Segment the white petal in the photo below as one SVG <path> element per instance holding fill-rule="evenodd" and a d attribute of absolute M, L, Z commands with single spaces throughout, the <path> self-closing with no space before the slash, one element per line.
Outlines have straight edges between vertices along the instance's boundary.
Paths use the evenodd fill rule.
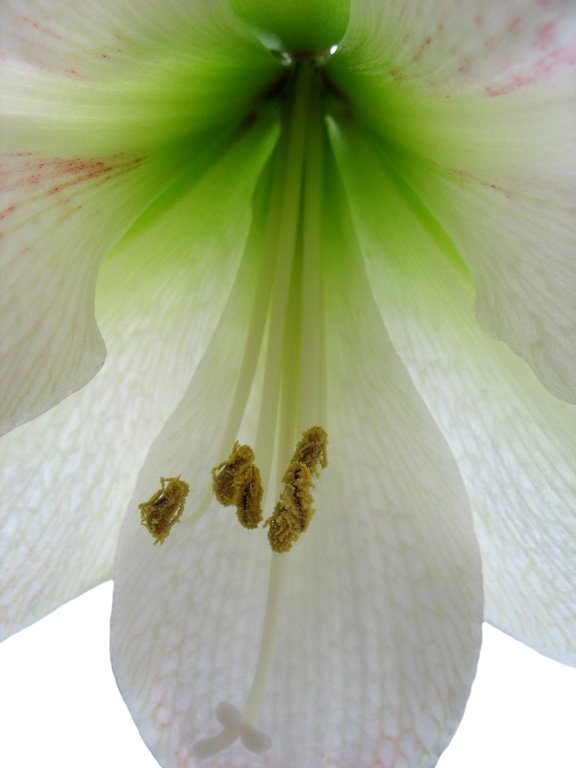
<path fill-rule="evenodd" d="M 476 289 L 475 313 L 480 324 L 496 339 L 507 342 L 511 349 L 526 360 L 542 383 L 554 396 L 572 403 L 576 402 L 576 262 L 574 255 L 576 244 L 576 169 L 574 156 L 566 155 L 566 170 L 529 180 L 527 166 L 523 179 L 513 179 L 503 173 L 475 178 L 453 171 L 446 175 L 422 163 L 402 170 L 413 187 L 450 236 L 473 275 Z"/>
<path fill-rule="evenodd" d="M 539 0 L 469 0 L 465 3 L 455 0 L 430 3 L 419 0 L 390 0 L 384 4 L 376 0 L 352 0 L 350 21 L 345 37 L 340 43 L 337 56 L 328 66 L 343 77 L 344 63 L 352 69 L 347 76 L 359 83 L 373 80 L 373 86 L 382 94 L 386 89 L 407 94 L 414 92 L 452 98 L 467 92 L 498 88 L 507 92 L 535 84 L 546 78 L 559 76 L 558 69 L 572 65 L 574 8 L 563 0 L 550 2 Z M 369 105 L 360 88 L 360 102 L 379 121 L 385 122 L 385 115 L 377 112 L 384 106 L 380 103 Z M 413 131 L 426 135 L 427 127 L 415 125 Z"/>
<path fill-rule="evenodd" d="M 121 521 L 139 469 L 152 442 L 183 393 L 214 328 L 233 280 L 250 221 L 249 203 L 257 179 L 275 140 L 274 130 L 263 122 L 235 144 L 207 173 L 201 168 L 189 172 L 180 188 L 167 190 L 148 214 L 118 246 L 102 267 L 97 296 L 98 319 L 110 347 L 106 368 L 88 386 L 30 424 L 26 424 L 2 439 L 1 482 L 11 500 L 2 506 L 2 544 L 0 554 L 0 635 L 5 636 L 37 619 L 83 591 L 111 576 L 112 560 Z"/>
<path fill-rule="evenodd" d="M 184 167 L 199 160 L 216 142 L 232 135 L 249 114 L 255 98 L 275 75 L 278 65 L 242 30 L 226 6 L 211 7 L 203 3 L 167 4 L 99 2 L 78 5 L 65 0 L 50 2 L 9 2 L 4 10 L 2 36 L 2 111 L 0 216 L 3 226 L 2 272 L 3 276 L 0 401 L 1 432 L 40 414 L 91 379 L 104 362 L 105 346 L 94 319 L 94 287 L 100 261 L 138 216 Z"/>
<path fill-rule="evenodd" d="M 0 352 L 2 363 L 0 383 L 0 412 L 2 433 L 36 416 L 88 382 L 101 367 L 105 356 L 105 346 L 95 321 L 94 296 L 97 276 L 101 258 L 123 234 L 137 216 L 158 193 L 158 187 L 176 172 L 173 163 L 147 159 L 128 152 L 114 156 L 51 158 L 34 155 L 4 157 L 3 169 L 6 186 L 1 195 L 4 229 L 1 265 L 3 277 Z"/>
<path fill-rule="evenodd" d="M 572 3 L 486 2 L 428 4 L 422 8 L 420 3 L 357 4 L 356 23 L 350 23 L 348 45 L 343 40 L 333 65 L 337 85 L 353 97 L 354 107 L 383 138 L 405 176 L 454 241 L 474 278 L 477 291 L 476 313 L 483 327 L 527 360 L 543 384 L 558 398 L 576 401 L 576 323 L 573 298 L 576 291 L 576 268 L 573 256 L 576 240 L 576 8 Z M 363 43 L 373 29 L 372 46 Z"/>
<path fill-rule="evenodd" d="M 215 127 L 225 130 L 241 121 L 249 112 L 254 99 L 277 74 L 279 66 L 239 24 L 225 2 L 206 3 L 202 0 L 151 2 L 140 0 L 124 3 L 117 0 L 91 0 L 80 5 L 72 0 L 8 0 L 3 4 L 2 47 L 2 74 L 3 134 L 25 151 L 41 150 L 60 156 L 73 146 L 78 153 L 106 154 L 129 146 L 140 150 L 179 138 L 210 140 Z"/>
<path fill-rule="evenodd" d="M 474 294 L 472 282 L 449 239 L 409 190 L 379 166 L 379 158 L 362 144 L 357 135 L 349 134 L 347 142 L 338 143 L 358 222 L 378 303 L 396 347 L 450 445 L 457 460 L 475 513 L 475 524 L 482 551 L 487 619 L 540 651 L 567 663 L 576 663 L 576 582 L 574 566 L 576 559 L 576 517 L 573 506 L 576 495 L 576 408 L 558 401 L 539 385 L 529 368 L 506 347 L 491 339 L 476 325 L 473 315 Z M 379 191 L 382 202 L 370 209 L 363 204 L 364 196 Z M 354 172 L 359 164 L 363 173 Z"/>
<path fill-rule="evenodd" d="M 331 206 L 327 217 L 331 231 L 327 256 L 329 444 L 329 465 L 316 485 L 317 512 L 307 531 L 285 560 L 288 578 L 281 604 L 277 647 L 257 726 L 272 739 L 272 748 L 261 756 L 261 765 L 354 768 L 386 762 L 413 768 L 431 767 L 459 723 L 475 670 L 479 647 L 482 604 L 479 558 L 464 490 L 451 454 L 390 345 L 357 261 L 350 262 L 355 244 L 345 226 L 346 212 Z M 258 656 L 271 555 L 263 532 L 239 529 L 234 512 L 211 502 L 203 516 L 194 520 L 194 509 L 210 485 L 210 468 L 218 461 L 240 364 L 253 282 L 248 273 L 232 295 L 226 316 L 175 415 L 154 445 L 141 474 L 122 529 L 116 563 L 111 643 L 113 663 L 119 687 L 148 746 L 164 766 L 197 766 L 193 745 L 197 739 L 219 739 L 198 745 L 202 754 L 212 755 L 215 747 L 229 743 L 214 714 L 221 701 L 243 708 Z M 141 524 L 136 504 L 148 498 L 165 475 L 181 474 L 192 488 L 185 513 L 162 546 L 156 546 Z M 212 757 L 210 766 L 244 767 L 250 757 L 239 739 Z M 250 413 L 237 435 L 242 440 L 255 428 Z"/>

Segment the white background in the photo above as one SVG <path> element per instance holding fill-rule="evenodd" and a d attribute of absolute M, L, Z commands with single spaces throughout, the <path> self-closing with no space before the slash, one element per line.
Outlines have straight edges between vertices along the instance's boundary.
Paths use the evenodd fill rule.
<path fill-rule="evenodd" d="M 108 658 L 108 626 L 112 589 L 110 582 L 61 608 L 50 616 L 0 645 L 0 765 L 6 768 L 157 768 L 157 764 L 141 741 L 115 685 Z M 439 762 L 438 768 L 576 768 L 576 671 L 546 659 L 490 627 L 485 627 L 484 644 L 478 674 L 461 728 Z"/>

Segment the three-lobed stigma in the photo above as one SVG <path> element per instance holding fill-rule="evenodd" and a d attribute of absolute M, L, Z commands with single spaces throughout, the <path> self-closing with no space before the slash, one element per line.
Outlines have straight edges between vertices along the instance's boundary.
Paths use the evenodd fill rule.
<path fill-rule="evenodd" d="M 250 751 L 256 754 L 260 754 L 270 749 L 272 745 L 271 739 L 264 733 L 250 723 L 246 721 L 241 711 L 228 702 L 222 702 L 216 706 L 216 716 L 222 728 L 221 732 L 215 736 L 197 740 L 193 747 L 193 752 L 196 757 L 201 760 L 211 757 L 231 745 L 236 739 L 240 738 L 244 746 Z"/>
<path fill-rule="evenodd" d="M 162 545 L 169 534 L 172 527 L 180 518 L 184 509 L 185 499 L 189 492 L 189 485 L 179 477 L 161 478 L 161 487 L 148 501 L 138 505 L 141 515 L 141 524 L 146 527 L 155 540 L 154 544 L 160 543 Z"/>

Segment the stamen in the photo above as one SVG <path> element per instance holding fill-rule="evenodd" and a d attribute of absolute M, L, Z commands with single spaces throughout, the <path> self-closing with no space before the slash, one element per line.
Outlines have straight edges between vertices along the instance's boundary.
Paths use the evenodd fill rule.
<path fill-rule="evenodd" d="M 327 465 L 327 434 L 323 428 L 317 426 L 306 430 L 297 446 L 288 469 L 283 477 L 284 489 L 271 517 L 265 522 L 264 527 L 269 527 L 268 538 L 273 551 L 280 553 L 289 551 L 301 534 L 306 530 L 315 511 L 310 488 L 314 487 L 312 475 L 318 476 L 318 462 L 324 469 Z"/>
<path fill-rule="evenodd" d="M 305 464 L 313 475 L 320 477 L 317 468 L 318 461 L 323 469 L 327 467 L 327 451 L 328 437 L 326 432 L 321 426 L 314 426 L 304 432 L 302 437 L 295 450 L 292 461 L 301 462 Z"/>
<path fill-rule="evenodd" d="M 310 473 L 306 466 L 302 463 L 294 462 L 289 468 L 283 479 L 286 485 L 280 500 L 276 504 L 273 514 L 265 523 L 264 527 L 269 527 L 268 538 L 273 551 L 280 553 L 289 551 L 300 535 L 307 527 L 315 511 L 312 505 L 313 500 L 308 488 L 313 486 Z"/>
<path fill-rule="evenodd" d="M 221 731 L 217 736 L 200 739 L 193 744 L 192 751 L 196 758 L 200 760 L 206 759 L 212 756 L 232 745 L 240 735 L 239 729 L 226 729 Z"/>
<path fill-rule="evenodd" d="M 212 472 L 214 496 L 224 506 L 236 505 L 238 519 L 242 526 L 249 529 L 257 528 L 262 519 L 262 512 L 261 505 L 263 493 L 260 471 L 254 464 L 254 451 L 247 445 L 240 445 L 235 441 L 232 452 L 226 461 L 214 468 Z"/>
<path fill-rule="evenodd" d="M 238 478 L 242 476 L 246 468 L 254 462 L 254 451 L 247 445 L 239 445 L 238 440 L 234 444 L 233 449 L 228 459 L 212 469 L 213 487 L 214 494 L 219 502 L 224 506 L 236 505 L 237 487 Z"/>
<path fill-rule="evenodd" d="M 237 514 L 239 522 L 246 528 L 251 529 L 257 528 L 262 519 L 262 510 L 261 505 L 263 494 L 263 489 L 260 472 L 257 466 L 251 465 L 247 470 L 241 487 L 237 504 Z"/>
<path fill-rule="evenodd" d="M 154 538 L 154 546 L 158 543 L 162 545 L 169 534 L 172 527 L 180 518 L 183 512 L 185 499 L 189 492 L 189 485 L 179 477 L 173 478 L 161 478 L 161 487 L 148 501 L 137 505 L 141 513 L 141 524 L 145 526 Z"/>

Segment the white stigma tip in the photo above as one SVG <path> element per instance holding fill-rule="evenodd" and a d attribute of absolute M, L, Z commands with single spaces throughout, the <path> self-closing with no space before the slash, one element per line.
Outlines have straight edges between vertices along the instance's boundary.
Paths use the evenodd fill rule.
<path fill-rule="evenodd" d="M 201 760 L 209 758 L 230 746 L 236 740 L 240 734 L 239 729 L 226 729 L 216 736 L 202 739 L 196 741 L 192 748 L 192 752 L 197 758 Z"/>
<path fill-rule="evenodd" d="M 225 728 L 237 728 L 241 726 L 243 721 L 243 717 L 241 712 L 238 709 L 228 702 L 221 702 L 216 707 L 216 716 L 220 724 Z"/>
<path fill-rule="evenodd" d="M 259 754 L 268 751 L 272 745 L 271 739 L 261 731 L 252 726 L 245 724 L 241 730 L 241 740 L 246 749 L 254 753 Z"/>
<path fill-rule="evenodd" d="M 245 720 L 241 712 L 229 702 L 220 702 L 216 708 L 216 716 L 223 729 L 218 735 L 198 740 L 192 747 L 192 751 L 195 757 L 201 760 L 211 757 L 230 746 L 240 737 L 245 748 L 254 753 L 259 754 L 269 750 L 272 745 L 271 739 L 261 731 Z"/>

